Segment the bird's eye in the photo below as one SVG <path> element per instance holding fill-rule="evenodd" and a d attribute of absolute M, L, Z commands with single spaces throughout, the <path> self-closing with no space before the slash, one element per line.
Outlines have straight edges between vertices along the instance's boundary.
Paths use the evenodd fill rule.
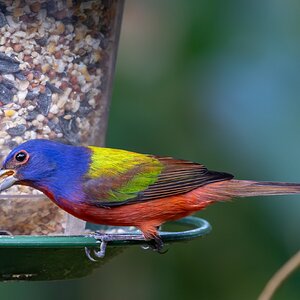
<path fill-rule="evenodd" d="M 27 153 L 25 151 L 21 151 L 19 152 L 15 155 L 15 157 L 16 161 L 21 162 L 23 162 L 27 160 Z"/>

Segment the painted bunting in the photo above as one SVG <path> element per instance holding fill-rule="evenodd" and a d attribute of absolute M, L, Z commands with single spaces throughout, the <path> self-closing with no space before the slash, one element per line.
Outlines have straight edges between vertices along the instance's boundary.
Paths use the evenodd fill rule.
<path fill-rule="evenodd" d="M 76 217 L 92 223 L 119 226 L 135 226 L 141 230 L 145 239 L 154 241 L 156 249 L 161 250 L 162 244 L 157 228 L 164 222 L 181 218 L 200 210 L 213 203 L 230 199 L 234 197 L 244 197 L 262 195 L 275 195 L 300 193 L 300 184 L 273 182 L 260 182 L 244 180 L 235 180 L 232 175 L 222 172 L 211 171 L 201 164 L 169 157 L 140 154 L 123 150 L 95 147 L 73 146 L 47 140 L 38 139 L 26 142 L 16 147 L 7 157 L 4 161 L 0 173 L 0 192 L 16 184 L 30 186 L 43 192 L 56 204 L 61 208 Z"/>

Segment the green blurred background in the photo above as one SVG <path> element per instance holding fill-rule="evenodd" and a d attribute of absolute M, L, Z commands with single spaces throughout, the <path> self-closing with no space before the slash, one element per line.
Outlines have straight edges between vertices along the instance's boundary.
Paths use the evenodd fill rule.
<path fill-rule="evenodd" d="M 299 19 L 300 1 L 271 1 L 267 0 L 241 1 L 192 0 L 188 1 L 170 0 L 160 1 L 127 0 L 125 8 L 113 94 L 107 142 L 108 146 L 162 155 L 170 155 L 203 163 L 211 169 L 230 172 L 241 179 L 299 181 L 300 124 L 299 120 L 300 108 L 299 96 L 300 90 L 300 24 Z M 188 243 L 172 245 L 166 255 L 160 255 L 132 247 L 87 278 L 63 282 L 13 283 L 1 283 L 0 288 L 1 299 L 19 298 L 24 299 L 101 299 L 105 300 L 132 299 L 229 299 L 255 299 L 274 272 L 298 249 L 300 244 L 299 225 L 300 197 L 296 196 L 240 199 L 230 203 L 220 203 L 196 214 L 206 219 L 213 225 L 213 231 L 209 236 Z M 281 288 L 274 299 L 300 299 L 300 273 L 298 272 Z"/>

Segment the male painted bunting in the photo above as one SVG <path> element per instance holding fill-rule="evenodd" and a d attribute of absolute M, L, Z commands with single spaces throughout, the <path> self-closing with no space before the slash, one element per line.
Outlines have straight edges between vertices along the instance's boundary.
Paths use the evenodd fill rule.
<path fill-rule="evenodd" d="M 235 180 L 231 174 L 207 170 L 202 164 L 172 158 L 141 154 L 127 151 L 107 148 L 72 146 L 48 140 L 37 139 L 26 142 L 16 147 L 7 157 L 4 161 L 0 173 L 0 192 L 15 184 L 30 186 L 43 192 L 58 206 L 74 216 L 92 223 L 120 226 L 135 226 L 141 230 L 145 240 L 152 240 L 157 250 L 161 250 L 163 245 L 157 230 L 158 226 L 167 221 L 178 219 L 198 211 L 215 202 L 227 200 L 234 197 L 244 197 L 262 195 L 276 195 L 300 193 L 300 184 L 273 182 L 260 182 L 244 180 Z"/>

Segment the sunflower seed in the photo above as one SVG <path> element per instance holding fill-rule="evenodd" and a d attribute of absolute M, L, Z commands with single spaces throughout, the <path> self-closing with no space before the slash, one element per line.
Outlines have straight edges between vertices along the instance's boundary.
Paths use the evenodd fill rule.
<path fill-rule="evenodd" d="M 7 23 L 6 16 L 5 18 L 4 12 L 3 14 L 0 10 L 0 28 L 5 26 Z"/>
<path fill-rule="evenodd" d="M 12 102 L 13 100 L 13 96 L 14 96 L 13 92 L 2 83 L 0 83 L 0 100 L 3 104 L 7 104 Z"/>
<path fill-rule="evenodd" d="M 47 86 L 44 93 L 40 93 L 37 99 L 38 108 L 41 113 L 45 116 L 47 116 L 49 112 L 51 106 L 52 98 L 52 93 L 51 91 Z"/>
<path fill-rule="evenodd" d="M 47 81 L 46 83 L 46 87 L 47 87 L 52 91 L 50 92 L 55 93 L 61 94 L 64 92 L 59 88 L 58 88 L 54 85 Z"/>
<path fill-rule="evenodd" d="M 8 129 L 7 128 L 7 133 L 12 136 L 20 136 L 24 134 L 26 130 L 26 126 L 21 124 L 22 125 L 17 125 L 16 127 L 12 127 Z"/>
<path fill-rule="evenodd" d="M 1 52 L 0 55 L 0 73 L 5 74 L 16 73 L 20 71 L 19 66 L 19 62 L 17 62 L 9 57 L 4 55 Z"/>
<path fill-rule="evenodd" d="M 29 100 L 33 100 L 39 96 L 39 93 L 36 91 L 28 91 L 28 92 L 25 99 Z"/>

